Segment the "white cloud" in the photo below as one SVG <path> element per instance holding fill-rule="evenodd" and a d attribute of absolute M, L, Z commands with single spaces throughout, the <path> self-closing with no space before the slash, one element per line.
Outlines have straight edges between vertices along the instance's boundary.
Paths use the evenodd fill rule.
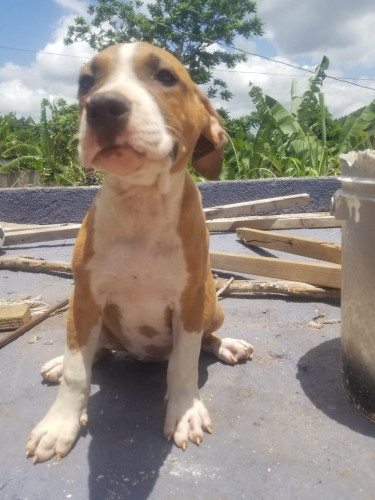
<path fill-rule="evenodd" d="M 279 54 L 277 59 L 297 65 L 307 61 L 312 70 L 325 53 L 330 59 L 329 73 L 338 77 L 362 75 L 375 78 L 375 13 L 372 0 L 362 0 L 353 7 L 353 0 L 316 0 L 308 2 L 297 0 L 259 0 L 257 4 L 259 16 L 265 21 L 266 39 L 271 40 Z M 40 111 L 40 100 L 45 97 L 51 100 L 61 96 L 70 103 L 76 100 L 78 72 L 86 60 L 90 58 L 93 52 L 86 43 L 80 42 L 65 47 L 63 40 L 76 15 L 85 15 L 88 2 L 83 0 L 53 0 L 67 10 L 65 14 L 56 25 L 52 40 L 36 56 L 34 62 L 27 66 L 22 66 L 8 63 L 0 68 L 0 109 L 2 114 L 15 110 L 18 116 L 32 116 L 38 120 Z M 249 80 L 261 87 L 264 92 L 290 107 L 290 87 L 297 70 L 249 55 L 247 62 L 239 64 L 232 73 L 218 71 L 213 74 L 227 82 L 234 97 L 228 104 L 217 100 L 214 105 L 227 107 L 233 116 L 240 116 L 248 113 L 253 109 L 249 95 Z M 326 104 L 335 117 L 342 116 L 370 102 L 374 96 L 373 92 L 327 79 L 324 84 Z M 237 39 L 234 45 L 249 52 L 258 53 L 256 40 Z M 297 78 L 301 93 L 307 84 L 307 78 Z M 375 89 L 375 82 L 362 82 Z M 276 76 L 280 72 L 285 76 Z"/>
<path fill-rule="evenodd" d="M 262 0 L 257 3 L 259 16 L 265 23 L 266 36 L 277 46 L 279 54 L 289 57 L 310 56 L 314 63 L 318 62 L 325 53 L 330 58 L 333 65 L 355 66 L 359 64 L 369 63 L 373 64 L 375 52 L 375 32 L 374 27 L 375 15 L 373 7 L 373 0 L 362 0 L 354 4 L 352 0 L 317 0 L 306 2 L 298 0 Z"/>
<path fill-rule="evenodd" d="M 54 32 L 52 41 L 46 44 L 36 56 L 34 61 L 30 65 L 24 66 L 8 63 L 0 68 L 0 107 L 2 115 L 14 110 L 20 116 L 30 116 L 39 121 L 40 113 L 40 103 L 43 97 L 52 101 L 60 96 L 70 103 L 76 101 L 78 73 L 81 67 L 93 55 L 93 50 L 84 42 L 78 42 L 66 47 L 63 42 L 68 26 L 72 24 L 75 16 L 86 11 L 85 3 L 78 0 L 54 0 L 59 4 L 71 10 L 72 14 L 63 16 L 58 22 Z"/>
<path fill-rule="evenodd" d="M 4 82 L 0 82 L 0 107 L 3 115 L 16 110 L 18 116 L 31 116 L 35 119 L 39 118 L 40 100 L 48 96 L 43 89 L 31 89 L 24 84 L 20 79 L 15 78 Z"/>
<path fill-rule="evenodd" d="M 214 72 L 215 77 L 219 77 L 228 83 L 229 88 L 234 95 L 233 99 L 226 104 L 218 99 L 213 102 L 218 107 L 222 106 L 230 111 L 233 117 L 243 116 L 254 110 L 249 94 L 249 81 L 261 88 L 264 94 L 269 95 L 280 102 L 290 110 L 291 104 L 291 87 L 293 79 L 297 81 L 299 94 L 302 95 L 308 84 L 307 72 L 304 76 L 295 76 L 302 73 L 292 68 L 285 66 L 280 66 L 269 61 L 250 56 L 247 62 L 239 64 L 233 72 L 227 72 L 224 66 L 220 67 L 221 71 Z M 374 97 L 373 92 L 330 79 L 325 79 L 323 87 L 325 98 L 325 104 L 334 117 L 338 117 L 346 115 L 362 106 L 369 104 Z M 292 61 L 285 58 L 277 58 L 282 61 L 292 63 Z M 308 69 L 314 71 L 314 66 L 304 66 Z M 340 77 L 340 73 L 334 75 Z"/>
<path fill-rule="evenodd" d="M 362 0 L 353 6 L 353 0 L 316 0 L 308 2 L 297 0 L 259 0 L 257 4 L 258 14 L 265 24 L 265 39 L 273 43 L 278 54 L 275 58 L 297 66 L 304 62 L 308 62 L 307 68 L 314 70 L 315 66 L 320 63 L 323 55 L 327 55 L 331 61 L 327 74 L 338 77 L 359 77 L 365 75 L 375 78 L 375 13 L 373 7 L 373 0 Z M 289 108 L 291 100 L 290 91 L 292 80 L 299 71 L 266 60 L 249 56 L 248 61 L 237 66 L 236 71 L 250 71 L 258 74 L 216 72 L 214 76 L 219 76 L 229 83 L 230 90 L 235 94 L 234 100 L 224 106 L 236 117 L 245 114 L 252 108 L 248 92 L 249 80 L 262 88 L 263 92 L 275 98 Z M 323 87 L 327 107 L 335 117 L 343 116 L 371 102 L 374 97 L 374 92 L 330 79 L 326 79 Z M 249 52 L 259 52 L 252 41 L 236 40 L 236 46 Z M 301 93 L 307 85 L 307 78 L 296 78 Z M 357 82 L 375 89 L 375 81 Z M 221 106 L 222 102 L 218 101 L 214 104 Z M 281 73 L 285 76 L 276 76 L 275 73 Z"/>
<path fill-rule="evenodd" d="M 79 0 L 53 0 L 55 3 L 60 5 L 68 10 L 69 10 L 76 15 L 85 16 L 87 9 L 87 4 L 85 1 Z"/>

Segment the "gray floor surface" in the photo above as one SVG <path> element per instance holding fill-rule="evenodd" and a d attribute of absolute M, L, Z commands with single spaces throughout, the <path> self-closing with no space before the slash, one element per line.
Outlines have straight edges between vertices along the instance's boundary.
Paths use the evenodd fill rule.
<path fill-rule="evenodd" d="M 66 313 L 53 316 L 0 351 L 0 434 L 0 498 L 7 500 L 70 499 L 180 499 L 373 499 L 375 489 L 375 427 L 358 413 L 346 398 L 341 385 L 340 323 L 325 324 L 319 329 L 308 325 L 315 317 L 326 313 L 325 319 L 340 319 L 340 306 L 334 303 L 293 300 L 280 296 L 246 296 L 221 299 L 226 315 L 222 335 L 246 339 L 254 345 L 255 352 L 252 361 L 229 367 L 205 353 L 201 355 L 199 381 L 201 393 L 213 421 L 213 434 L 206 436 L 199 447 L 190 443 L 185 453 L 162 438 L 164 411 L 163 397 L 166 387 L 166 364 L 142 364 L 120 354 L 101 362 L 94 368 L 89 406 L 89 425 L 69 455 L 59 462 L 54 459 L 34 466 L 25 456 L 26 438 L 32 427 L 45 413 L 56 396 L 57 386 L 43 383 L 38 370 L 46 360 L 63 353 Z M 8 300 L 24 295 L 39 296 L 51 305 L 69 296 L 73 286 L 71 278 L 51 275 L 0 271 L 0 299 Z M 56 260 L 70 260 L 74 241 L 69 240 L 2 249 L 2 255 L 33 255 Z M 211 249 L 250 253 L 232 234 L 218 234 L 211 237 Z M 291 231 L 296 234 L 339 242 L 339 229 Z M 36 335 L 36 343 L 28 343 Z"/>

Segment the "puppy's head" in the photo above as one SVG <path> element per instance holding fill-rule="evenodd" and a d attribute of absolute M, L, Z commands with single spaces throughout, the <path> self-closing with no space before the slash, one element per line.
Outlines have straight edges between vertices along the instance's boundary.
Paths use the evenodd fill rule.
<path fill-rule="evenodd" d="M 193 161 L 193 165 L 199 173 L 210 179 L 216 178 L 220 171 L 222 163 L 223 147 L 227 140 L 220 118 L 209 102 L 192 81 L 183 66 L 170 53 L 146 43 L 137 43 L 112 46 L 104 50 L 96 56 L 81 71 L 79 82 L 80 115 L 79 150 L 81 161 L 85 167 L 95 167 L 106 172 L 124 176 L 135 182 L 149 184 L 158 173 L 165 171 L 176 171 L 185 167 L 189 156 Z"/>

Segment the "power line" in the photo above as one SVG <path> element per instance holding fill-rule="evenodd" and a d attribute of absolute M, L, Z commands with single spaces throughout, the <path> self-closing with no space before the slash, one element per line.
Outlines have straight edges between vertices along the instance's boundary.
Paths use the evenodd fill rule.
<path fill-rule="evenodd" d="M 310 73 L 316 75 L 315 71 L 292 64 L 284 61 L 280 61 L 269 57 L 254 53 L 245 50 L 225 43 L 212 40 L 206 37 L 187 32 L 183 30 L 178 30 L 158 21 L 153 20 L 149 22 L 154 22 L 159 25 L 175 31 L 181 34 L 192 36 L 204 41 L 221 46 L 244 53 L 253 57 L 257 57 L 271 62 L 284 65 L 291 68 Z M 325 75 L 326 77 L 340 82 L 345 83 L 366 89 L 375 91 L 375 88 L 364 86 L 359 84 L 326 74 Z"/>
<path fill-rule="evenodd" d="M 286 61 L 281 61 L 265 56 L 244 50 L 231 45 L 227 45 L 221 42 L 216 42 L 208 38 L 192 34 L 197 38 L 210 43 L 215 44 L 241 52 L 251 56 L 260 58 L 271 62 L 289 67 L 315 75 L 315 71 L 285 62 Z M 7 50 L 55 56 L 80 59 L 88 61 L 89 57 L 75 55 L 50 52 L 37 50 L 17 48 L 6 46 L 0 46 L 0 50 Z M 334 80 L 361 88 L 375 91 L 375 88 L 369 87 L 348 80 L 365 81 L 375 81 L 375 79 L 367 78 L 362 78 L 346 77 L 340 78 L 325 74 L 326 77 Z M 236 70 L 214 69 L 213 71 L 227 72 L 230 73 L 256 74 L 272 76 L 300 77 L 304 77 L 306 76 L 264 72 L 246 71 Z M 167 27 L 169 26 L 154 20 L 154 22 L 162 26 Z M 182 30 L 178 30 L 174 29 L 182 34 L 187 34 L 192 35 Z"/>
<path fill-rule="evenodd" d="M 30 53 L 48 55 L 64 57 L 76 58 L 83 59 L 87 61 L 90 59 L 87 57 L 69 54 L 56 53 L 37 50 L 25 49 L 18 48 L 5 46 L 0 46 L 0 49 L 7 50 L 23 52 Z"/>
<path fill-rule="evenodd" d="M 306 75 L 296 74 L 280 73 L 276 73 L 257 71 L 234 70 L 228 69 L 214 69 L 211 71 L 220 72 L 234 73 L 247 74 L 253 74 L 270 76 L 291 77 L 305 78 L 309 78 L 310 77 Z M 346 77 L 341 77 L 346 80 L 365 81 L 375 81 L 375 78 L 366 78 L 352 77 L 348 77 L 344 76 Z"/>

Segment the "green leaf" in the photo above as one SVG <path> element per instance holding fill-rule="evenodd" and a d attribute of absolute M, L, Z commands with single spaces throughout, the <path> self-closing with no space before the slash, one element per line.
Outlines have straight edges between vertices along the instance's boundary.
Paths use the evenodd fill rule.
<path fill-rule="evenodd" d="M 348 151 L 352 148 L 351 139 L 358 139 L 358 136 L 372 124 L 375 120 L 375 98 L 362 112 L 358 117 L 351 115 L 347 118 L 344 124 L 339 142 L 339 146 L 338 153 L 340 154 Z"/>

